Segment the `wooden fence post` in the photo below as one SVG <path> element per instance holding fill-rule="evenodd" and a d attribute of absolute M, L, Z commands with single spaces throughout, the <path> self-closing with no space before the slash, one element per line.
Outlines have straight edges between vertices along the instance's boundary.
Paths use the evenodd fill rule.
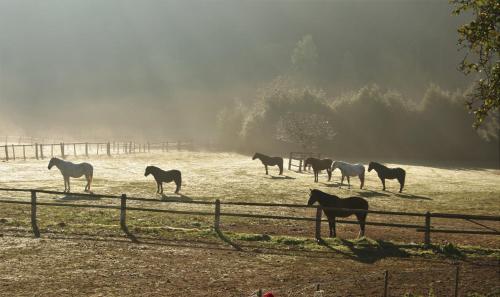
<path fill-rule="evenodd" d="M 455 278 L 454 293 L 454 297 L 458 297 L 459 287 L 459 266 L 457 263 L 455 270 Z"/>
<path fill-rule="evenodd" d="M 290 153 L 288 166 L 288 170 L 291 170 L 292 157 L 292 153 Z"/>
<path fill-rule="evenodd" d="M 107 144 L 107 155 L 110 156 L 111 156 L 111 145 L 109 141 Z"/>
<path fill-rule="evenodd" d="M 74 148 L 74 156 L 76 157 L 77 156 L 76 147 L 76 143 L 73 144 Z"/>
<path fill-rule="evenodd" d="M 40 144 L 40 156 L 42 160 L 44 159 L 43 150 L 43 144 Z"/>
<path fill-rule="evenodd" d="M 39 158 L 38 149 L 38 143 L 35 143 L 35 157 L 38 161 Z"/>
<path fill-rule="evenodd" d="M 302 172 L 302 159 L 300 159 L 299 164 L 299 172 Z"/>
<path fill-rule="evenodd" d="M 126 233 L 128 233 L 128 230 L 126 224 L 126 194 L 122 194 L 121 197 L 120 216 L 120 225 L 122 230 Z"/>
<path fill-rule="evenodd" d="M 214 227 L 215 231 L 219 231 L 220 225 L 220 200 L 218 199 L 216 199 L 215 204 L 215 212 L 214 223 Z"/>
<path fill-rule="evenodd" d="M 428 210 L 425 214 L 425 228 L 424 239 L 424 243 L 425 247 L 430 247 L 431 243 L 431 214 Z"/>
<path fill-rule="evenodd" d="M 88 142 L 86 142 L 85 145 L 85 154 L 87 158 L 88 156 Z"/>
<path fill-rule="evenodd" d="M 26 160 L 25 145 L 24 146 L 23 144 L 23 158 L 25 162 Z"/>
<path fill-rule="evenodd" d="M 99 155 L 99 151 L 100 145 L 98 142 L 96 145 L 96 155 Z"/>
<path fill-rule="evenodd" d="M 7 144 L 3 147 L 5 147 L 5 157 L 6 161 L 9 161 L 9 157 L 8 148 Z"/>
<path fill-rule="evenodd" d="M 315 238 L 319 243 L 321 240 L 321 226 L 322 210 L 321 206 L 319 206 L 317 207 L 316 218 L 315 234 Z"/>
<path fill-rule="evenodd" d="M 13 143 L 12 145 L 12 155 L 14 161 L 15 159 L 15 148 Z"/>
<path fill-rule="evenodd" d="M 383 296 L 386 297 L 388 296 L 388 279 L 389 277 L 388 270 L 385 270 L 384 275 L 384 291 Z"/>
<path fill-rule="evenodd" d="M 65 147 L 64 143 L 61 142 L 60 145 L 61 152 L 61 156 L 64 160 L 65 158 L 65 154 L 64 149 L 65 149 L 64 145 Z"/>
<path fill-rule="evenodd" d="M 35 238 L 39 238 L 40 237 L 40 233 L 39 228 L 38 228 L 36 219 L 37 215 L 36 216 L 37 209 L 36 198 L 37 200 L 36 191 L 31 190 L 31 220 L 32 228 Z"/>

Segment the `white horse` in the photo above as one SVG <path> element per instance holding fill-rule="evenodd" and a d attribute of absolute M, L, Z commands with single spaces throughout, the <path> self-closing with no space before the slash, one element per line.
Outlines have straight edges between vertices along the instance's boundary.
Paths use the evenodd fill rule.
<path fill-rule="evenodd" d="M 346 162 L 340 161 L 335 161 L 332 166 L 332 172 L 337 168 L 339 168 L 341 172 L 342 176 L 342 178 L 340 188 L 343 184 L 344 177 L 347 177 L 348 184 L 348 188 L 350 188 L 350 177 L 353 176 L 358 176 L 361 182 L 361 184 L 360 188 L 362 189 L 364 184 L 365 174 L 365 167 L 361 164 L 351 164 Z"/>
<path fill-rule="evenodd" d="M 93 177 L 93 166 L 88 163 L 84 163 L 76 164 L 56 158 L 51 158 L 48 167 L 49 171 L 54 165 L 58 168 L 63 176 L 64 180 L 65 188 L 64 192 L 70 192 L 70 177 L 78 178 L 84 175 L 87 181 L 87 184 L 85 188 L 85 192 L 90 192 L 90 187 Z"/>

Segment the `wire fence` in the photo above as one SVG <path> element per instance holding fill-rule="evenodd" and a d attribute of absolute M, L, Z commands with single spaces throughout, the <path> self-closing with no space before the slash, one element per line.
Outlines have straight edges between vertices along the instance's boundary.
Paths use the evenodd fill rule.
<path fill-rule="evenodd" d="M 129 141 L 127 142 L 107 141 L 105 142 L 73 142 L 67 143 L 63 142 L 57 143 L 36 143 L 8 144 L 0 145 L 0 160 L 7 161 L 34 159 L 43 159 L 51 157 L 58 157 L 65 158 L 71 156 L 83 156 L 87 157 L 92 156 L 105 155 L 109 156 L 114 155 L 127 154 L 148 153 L 155 151 L 167 152 L 171 150 L 191 150 L 193 146 L 191 141 L 166 141 L 153 143 L 147 142 L 141 142 Z"/>

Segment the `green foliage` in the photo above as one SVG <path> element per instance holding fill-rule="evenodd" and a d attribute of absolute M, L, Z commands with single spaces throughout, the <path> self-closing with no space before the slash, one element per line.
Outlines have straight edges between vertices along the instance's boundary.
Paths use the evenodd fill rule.
<path fill-rule="evenodd" d="M 453 13 L 458 15 L 471 12 L 473 20 L 468 23 L 463 25 L 458 28 L 459 38 L 458 43 L 463 50 L 464 48 L 468 51 L 460 65 L 460 70 L 467 75 L 472 73 L 476 74 L 478 78 L 467 102 L 467 106 L 475 114 L 474 123 L 475 128 L 481 126 L 489 114 L 499 109 L 500 103 L 500 4 L 498 0 L 450 0 L 454 7 Z"/>

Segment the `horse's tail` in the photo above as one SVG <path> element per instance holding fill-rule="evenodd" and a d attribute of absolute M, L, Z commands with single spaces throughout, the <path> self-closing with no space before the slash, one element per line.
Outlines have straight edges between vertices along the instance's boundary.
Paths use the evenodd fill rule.
<path fill-rule="evenodd" d="M 280 158 L 278 164 L 279 169 L 280 171 L 279 175 L 282 175 L 283 173 L 283 158 Z"/>
<path fill-rule="evenodd" d="M 361 183 L 360 188 L 362 189 L 364 185 L 365 177 L 365 171 L 363 166 L 363 170 L 359 176 Z"/>
<path fill-rule="evenodd" d="M 179 170 L 179 174 L 175 176 L 174 181 L 176 185 L 176 189 L 175 193 L 178 193 L 179 192 L 181 188 L 182 180 L 181 172 Z"/>
<path fill-rule="evenodd" d="M 399 182 L 400 182 L 400 191 L 401 193 L 404 187 L 405 183 L 405 181 L 406 173 L 404 169 L 401 169 L 402 172 L 401 175 Z"/>

